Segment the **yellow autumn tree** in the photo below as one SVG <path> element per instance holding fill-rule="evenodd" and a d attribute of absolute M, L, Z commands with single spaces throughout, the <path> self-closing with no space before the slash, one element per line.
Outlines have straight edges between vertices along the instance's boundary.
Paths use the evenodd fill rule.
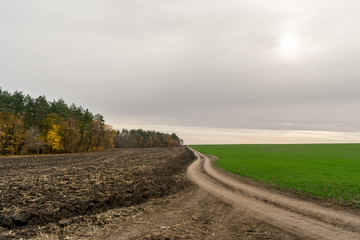
<path fill-rule="evenodd" d="M 46 134 L 43 135 L 42 139 L 45 144 L 49 147 L 50 152 L 59 152 L 64 150 L 63 144 L 62 129 L 62 118 L 59 117 L 54 114 L 49 114 L 49 115 L 45 122 L 46 122 L 47 129 Z"/>
<path fill-rule="evenodd" d="M 104 149 L 104 124 L 102 121 L 98 120 L 94 120 L 92 123 L 92 129 L 91 142 L 91 146 L 90 151 L 100 151 Z"/>
<path fill-rule="evenodd" d="M 23 117 L 19 114 L 15 114 L 3 111 L 0 114 L 0 136 L 1 152 L 5 154 L 14 154 L 19 152 L 24 142 L 25 134 L 25 127 Z"/>
<path fill-rule="evenodd" d="M 103 144 L 105 149 L 113 149 L 114 147 L 114 140 L 116 133 L 116 132 L 112 127 L 112 126 L 105 124 L 104 127 L 104 144 Z"/>
<path fill-rule="evenodd" d="M 3 113 L 1 111 L 0 116 L 0 149 L 2 153 L 4 148 L 5 148 L 6 138 L 6 133 L 5 131 L 6 123 L 3 117 Z"/>

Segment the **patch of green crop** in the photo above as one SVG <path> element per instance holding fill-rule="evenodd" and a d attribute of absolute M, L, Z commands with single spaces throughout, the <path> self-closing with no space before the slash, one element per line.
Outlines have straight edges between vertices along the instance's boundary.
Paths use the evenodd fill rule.
<path fill-rule="evenodd" d="M 219 158 L 216 162 L 217 166 L 231 172 L 255 179 L 271 186 L 290 190 L 303 195 L 326 199 L 333 199 L 342 204 L 360 207 L 360 144 L 263 144 L 257 145 L 196 145 L 191 147 L 203 153 L 219 156 Z"/>

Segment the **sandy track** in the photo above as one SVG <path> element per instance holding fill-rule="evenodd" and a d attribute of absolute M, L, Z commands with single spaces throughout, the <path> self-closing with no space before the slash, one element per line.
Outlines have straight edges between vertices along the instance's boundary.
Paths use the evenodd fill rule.
<path fill-rule="evenodd" d="M 236 179 L 230 177 L 213 168 L 210 159 L 206 156 L 192 149 L 198 159 L 188 167 L 187 173 L 188 177 L 202 188 L 224 201 L 243 211 L 257 219 L 268 223 L 297 235 L 302 238 L 313 239 L 360 239 L 360 217 L 334 209 L 322 207 L 305 201 L 293 198 L 242 182 Z"/>

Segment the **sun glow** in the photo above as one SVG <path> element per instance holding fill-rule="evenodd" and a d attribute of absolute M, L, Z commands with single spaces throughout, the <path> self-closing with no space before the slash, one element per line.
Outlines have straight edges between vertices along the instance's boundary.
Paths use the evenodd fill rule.
<path fill-rule="evenodd" d="M 286 33 L 279 38 L 278 52 L 282 55 L 282 58 L 286 61 L 292 61 L 296 60 L 299 56 L 299 50 L 300 50 L 299 41 L 298 37 L 295 34 L 287 32 L 289 33 Z"/>
<path fill-rule="evenodd" d="M 284 50 L 288 50 L 289 51 L 295 49 L 297 46 L 298 40 L 296 36 L 292 34 L 288 33 L 284 35 L 283 35 L 280 40 L 280 44 L 282 49 Z"/>

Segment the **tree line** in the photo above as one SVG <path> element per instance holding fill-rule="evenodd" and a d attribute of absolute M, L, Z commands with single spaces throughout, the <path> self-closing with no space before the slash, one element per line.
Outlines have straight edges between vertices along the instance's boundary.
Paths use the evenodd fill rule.
<path fill-rule="evenodd" d="M 177 146 L 182 145 L 182 140 L 175 134 L 162 133 L 153 131 L 135 130 L 114 130 L 112 126 L 105 123 L 104 117 L 100 114 L 93 114 L 87 109 L 74 105 L 67 105 L 63 99 L 55 100 L 51 102 L 47 100 L 45 96 L 39 96 L 37 99 L 18 91 L 11 93 L 7 91 L 3 91 L 0 86 L 0 154 L 70 153 L 94 151 L 124 147 L 160 147 Z"/>
<path fill-rule="evenodd" d="M 123 129 L 121 132 L 117 130 L 114 143 L 116 148 L 122 148 L 137 147 L 141 148 L 152 147 L 175 147 L 179 146 L 183 144 L 183 140 L 178 137 L 175 133 L 170 134 L 153 131 L 145 131 L 141 129 L 131 130 Z"/>

